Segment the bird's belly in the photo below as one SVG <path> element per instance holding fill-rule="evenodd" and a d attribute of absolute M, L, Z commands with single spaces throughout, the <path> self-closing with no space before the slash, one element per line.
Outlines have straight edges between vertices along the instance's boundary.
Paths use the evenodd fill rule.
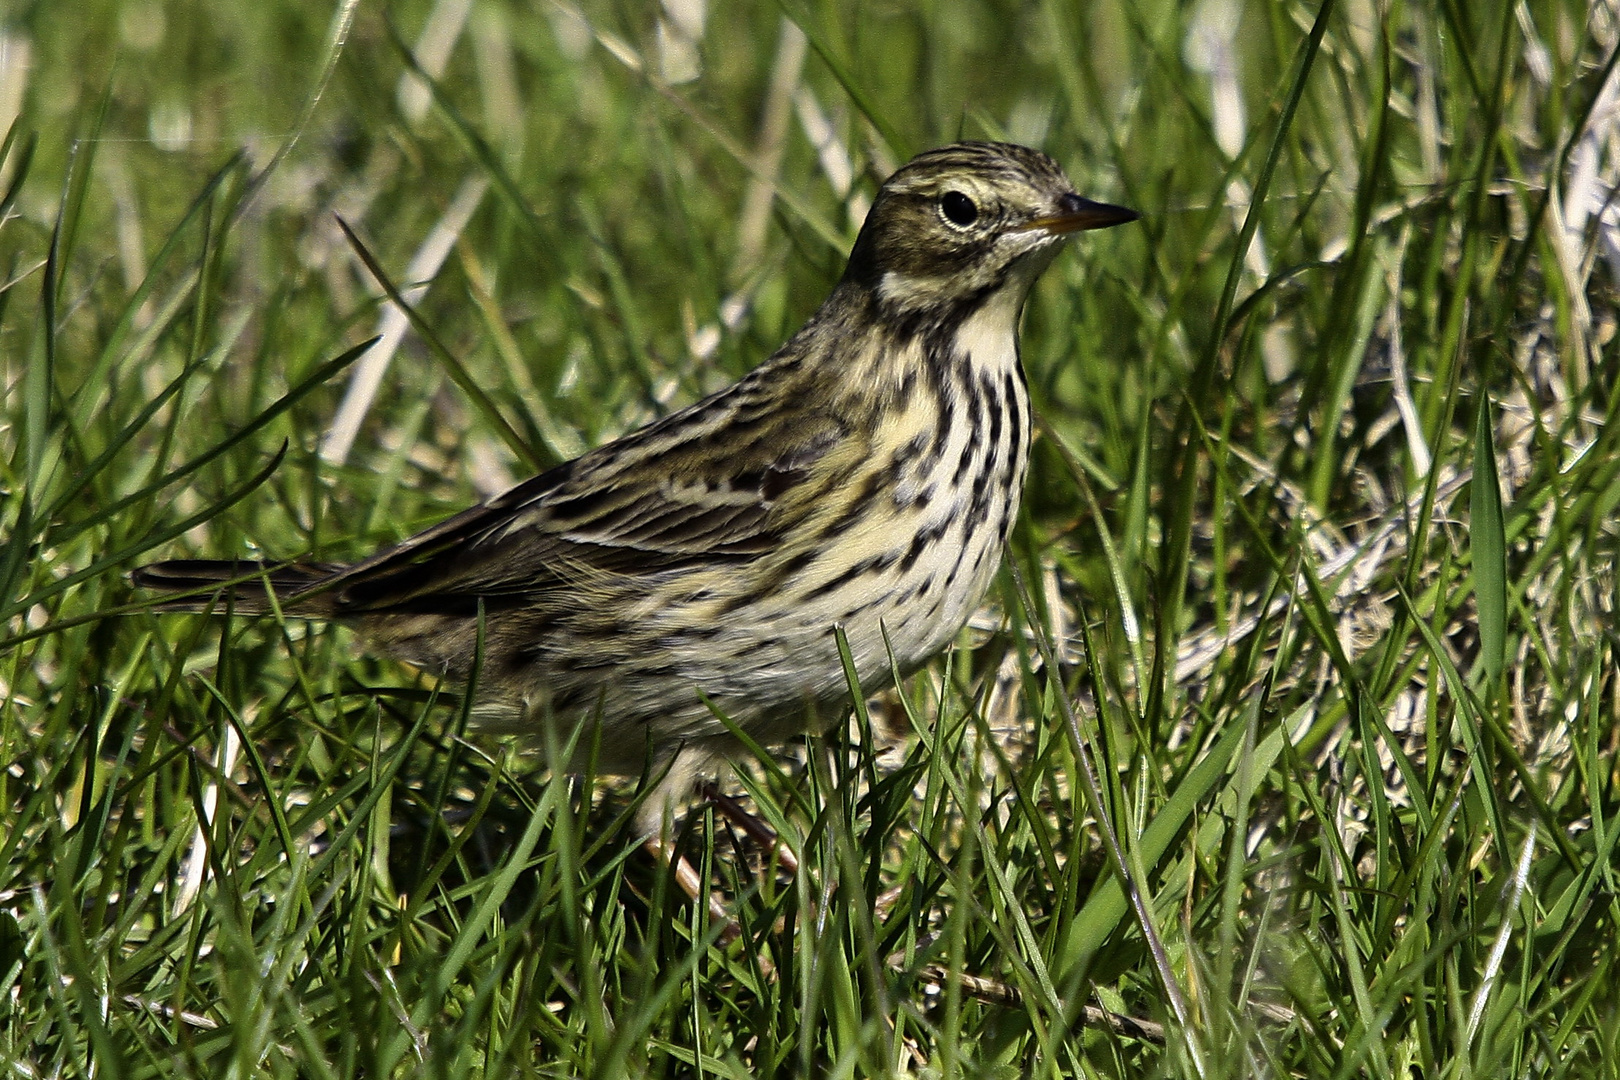
<path fill-rule="evenodd" d="M 836 634 L 842 631 L 863 690 L 871 692 L 918 668 L 950 642 L 978 606 L 996 572 L 1019 505 L 1028 461 L 1030 413 L 1011 347 L 975 354 L 977 377 L 950 411 L 956 420 L 941 432 L 901 421 L 873 453 L 875 474 L 891 478 L 891 485 L 860 514 L 847 513 L 847 501 L 829 509 L 828 518 L 840 526 L 819 536 L 815 548 L 783 552 L 779 564 L 795 565 L 794 573 L 771 580 L 752 602 L 694 627 L 691 642 L 670 638 L 695 686 L 763 742 L 780 740 L 804 728 L 807 703 L 825 723 L 849 692 Z"/>
<path fill-rule="evenodd" d="M 763 609 L 758 620 L 745 620 L 721 633 L 720 647 L 707 657 L 690 655 L 692 669 L 711 668 L 694 681 L 718 703 L 726 703 L 738 721 L 791 714 L 782 722 L 799 726 L 770 734 L 779 738 L 802 728 L 805 704 L 833 705 L 847 697 L 848 687 L 836 636 L 842 631 L 863 691 L 873 691 L 916 669 L 949 644 L 977 607 L 998 569 L 1006 538 L 1006 524 L 1017 513 L 1017 488 L 1010 485 L 1010 504 L 985 520 L 959 520 L 939 531 L 934 522 L 919 522 L 915 529 L 890 531 L 886 547 L 871 568 L 830 590 L 820 586 L 784 591 L 781 602 Z M 918 537 L 940 531 L 914 558 L 907 557 Z M 805 575 L 807 581 L 819 581 L 813 566 Z M 825 707 L 818 712 L 825 721 L 833 718 Z M 731 659 L 715 664 L 714 652 Z"/>

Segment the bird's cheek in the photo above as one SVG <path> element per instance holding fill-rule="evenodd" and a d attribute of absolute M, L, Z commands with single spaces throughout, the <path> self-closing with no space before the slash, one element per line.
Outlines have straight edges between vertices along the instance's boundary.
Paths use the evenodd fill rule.
<path fill-rule="evenodd" d="M 876 291 L 879 299 L 884 305 L 895 309 L 906 310 L 933 306 L 945 298 L 945 290 L 950 284 L 950 278 L 942 276 L 892 269 L 885 272 L 879 280 Z"/>

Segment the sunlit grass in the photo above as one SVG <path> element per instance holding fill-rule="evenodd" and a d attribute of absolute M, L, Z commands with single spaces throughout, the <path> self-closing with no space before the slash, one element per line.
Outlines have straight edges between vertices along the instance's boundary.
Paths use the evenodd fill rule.
<path fill-rule="evenodd" d="M 0 21 L 0 110 L 18 108 L 0 160 L 0 1063 L 14 1076 L 1616 1076 L 1615 692 L 1614 179 L 1614 11 L 1572 3 L 1424 7 L 1116 4 L 715 7 L 686 30 L 647 8 L 493 3 L 303 6 L 85 0 L 70 20 L 43 4 Z M 738 941 L 636 845 L 632 786 L 548 778 L 542 751 L 470 732 L 455 690 L 368 654 L 347 629 L 276 620 L 151 614 L 124 574 L 161 556 L 352 559 L 731 381 L 772 351 L 826 295 L 878 181 L 912 151 L 960 137 L 1012 138 L 1051 151 L 1087 193 L 1142 210 L 1142 224 L 1085 237 L 1046 274 L 1028 308 L 1022 352 L 1043 422 L 1010 572 L 952 653 L 824 738 L 725 777 L 799 858 L 793 879 L 706 804 L 684 822 L 682 850 L 730 898 Z M 359 251 L 417 308 L 432 340 L 404 326 Z M 1098 1006 L 1166 1029 L 1107 1025 Z M 1118 837 L 1130 895 L 1098 819 Z"/>

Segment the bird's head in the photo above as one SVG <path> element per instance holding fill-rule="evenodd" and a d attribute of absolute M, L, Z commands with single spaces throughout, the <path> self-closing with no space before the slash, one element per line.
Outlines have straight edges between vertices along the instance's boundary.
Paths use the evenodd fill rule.
<path fill-rule="evenodd" d="M 1059 166 L 1044 153 L 1009 143 L 964 142 L 925 152 L 900 169 L 881 186 L 853 250 L 843 280 L 870 289 L 882 308 L 901 318 L 929 311 L 959 313 L 999 294 L 1019 306 L 1034 279 L 1070 233 L 1122 224 L 1139 218 L 1137 212 L 1081 198 Z"/>

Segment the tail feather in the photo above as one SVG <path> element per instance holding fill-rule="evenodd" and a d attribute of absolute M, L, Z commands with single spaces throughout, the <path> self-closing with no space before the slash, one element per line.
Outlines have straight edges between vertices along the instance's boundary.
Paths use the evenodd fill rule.
<path fill-rule="evenodd" d="M 340 564 L 269 564 L 247 560 L 171 560 L 140 567 L 130 575 L 134 586 L 169 595 L 155 603 L 156 610 L 222 613 L 228 609 L 241 614 L 258 615 L 271 613 L 271 590 L 285 615 L 319 618 L 331 616 L 333 604 L 320 586 L 343 568 Z"/>

